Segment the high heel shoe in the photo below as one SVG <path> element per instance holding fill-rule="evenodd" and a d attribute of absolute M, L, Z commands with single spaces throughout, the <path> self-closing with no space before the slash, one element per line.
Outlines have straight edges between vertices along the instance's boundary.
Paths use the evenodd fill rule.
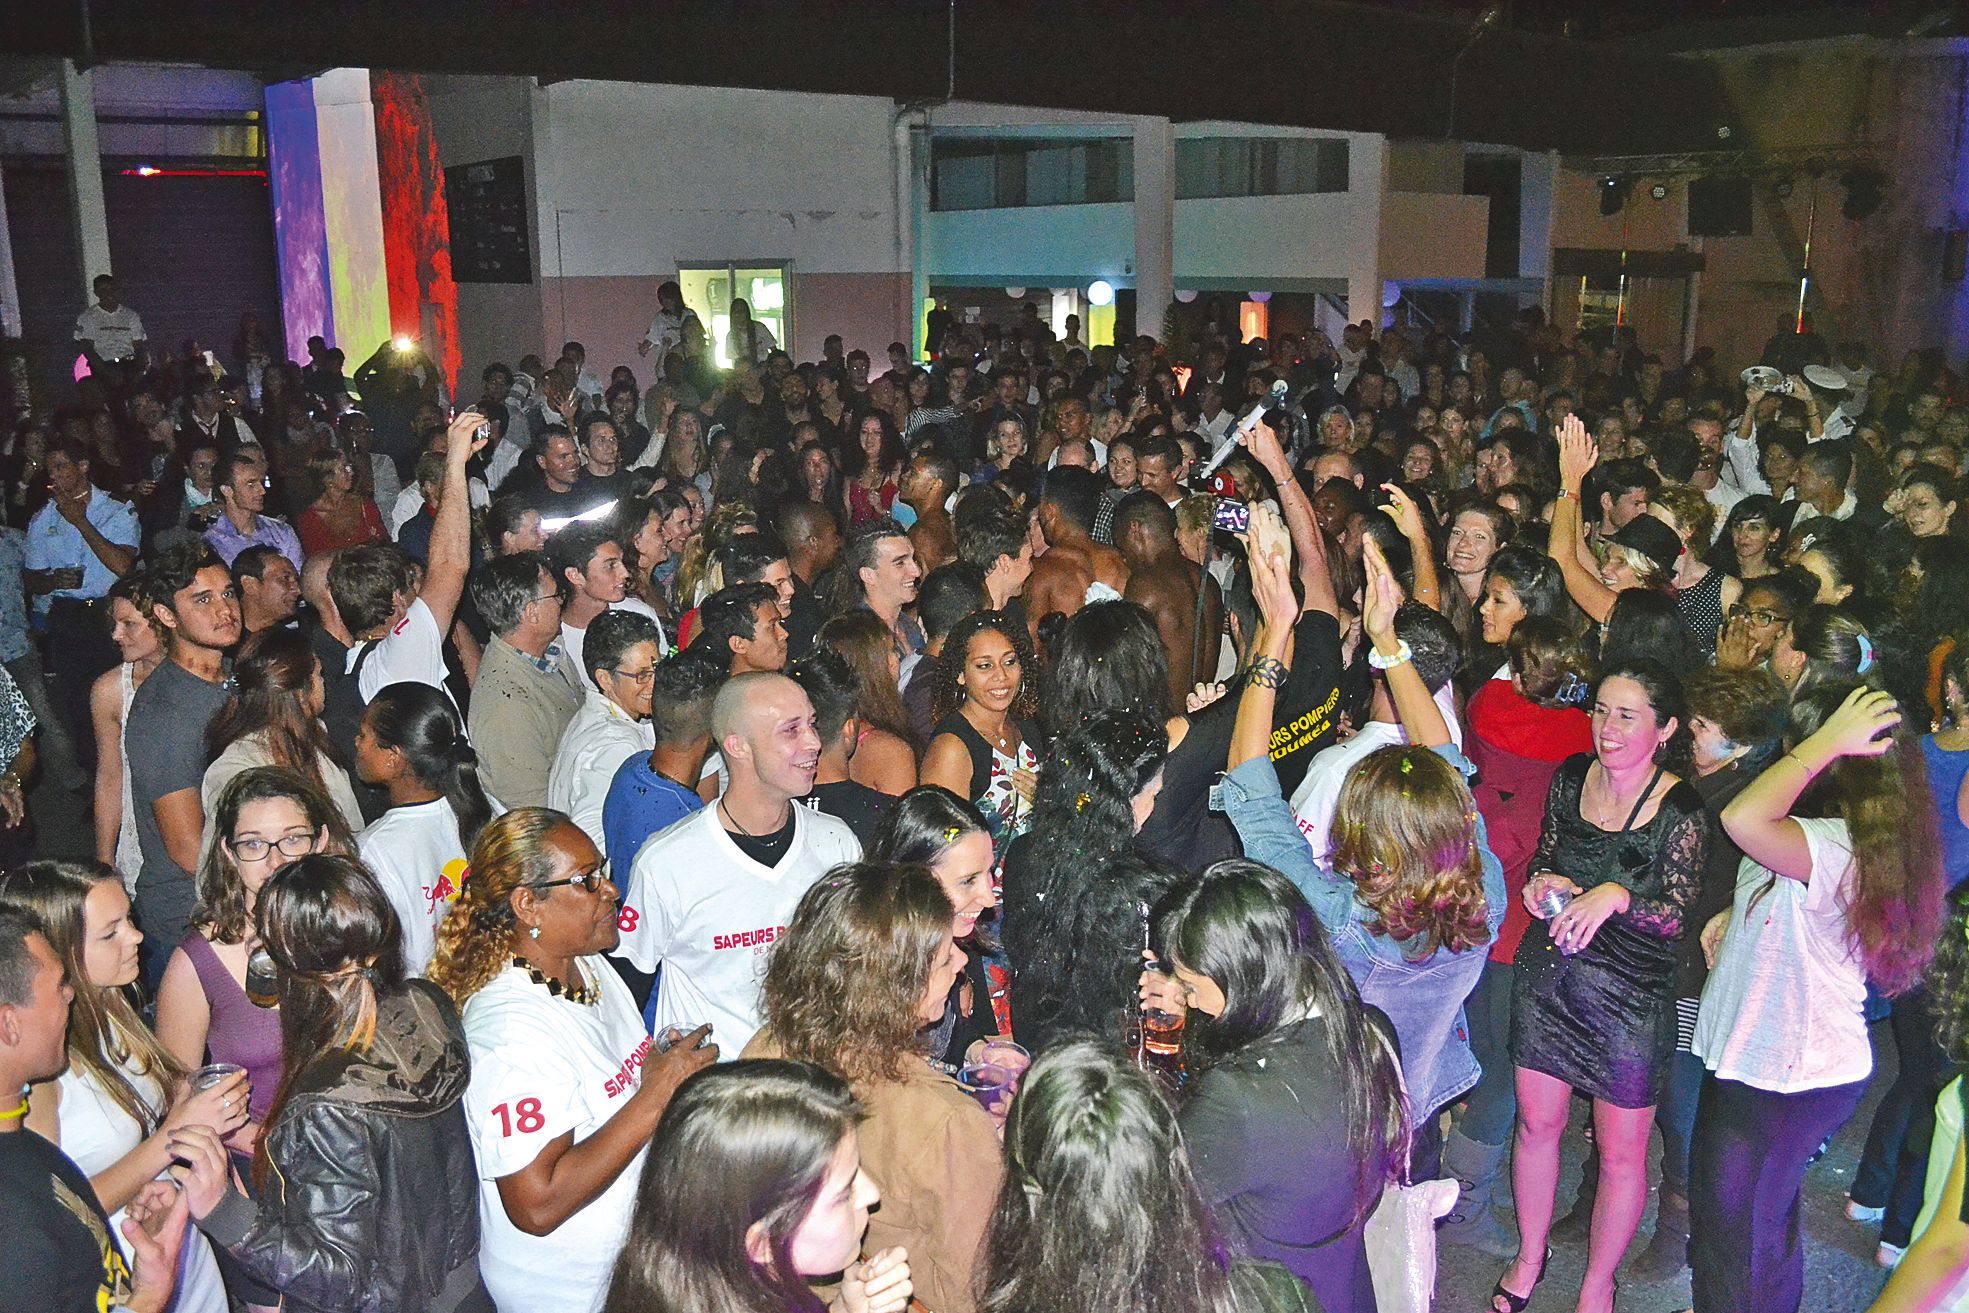
<path fill-rule="evenodd" d="M 1530 1301 L 1538 1286 L 1543 1281 L 1553 1250 L 1548 1244 L 1541 1259 L 1532 1287 L 1521 1295 L 1512 1293 L 1504 1288 L 1501 1276 L 1494 1286 L 1487 1307 L 1495 1313 L 1522 1313 Z M 1500 1298 L 1505 1301 L 1505 1310 L 1499 1310 L 1497 1302 Z"/>

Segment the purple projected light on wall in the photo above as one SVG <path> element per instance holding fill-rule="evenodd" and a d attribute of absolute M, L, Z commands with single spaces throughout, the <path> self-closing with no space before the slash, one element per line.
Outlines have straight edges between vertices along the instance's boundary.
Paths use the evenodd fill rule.
<path fill-rule="evenodd" d="M 270 84 L 265 91 L 271 188 L 285 334 L 289 358 L 303 357 L 308 337 L 319 334 L 331 342 L 335 340 L 330 292 L 325 211 L 315 101 L 310 81 Z"/>

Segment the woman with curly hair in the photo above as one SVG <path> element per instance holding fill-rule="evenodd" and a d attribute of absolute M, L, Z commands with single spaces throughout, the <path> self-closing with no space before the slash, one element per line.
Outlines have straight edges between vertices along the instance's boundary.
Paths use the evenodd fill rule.
<path fill-rule="evenodd" d="M 943 672 L 931 691 L 935 729 L 922 762 L 921 782 L 938 785 L 973 803 L 991 822 L 993 836 L 1001 847 L 1026 830 L 1037 789 L 1040 738 L 1034 719 L 1037 713 L 1037 668 L 1032 660 L 1025 626 L 1003 612 L 981 611 L 959 620 L 945 640 Z"/>
<path fill-rule="evenodd" d="M 487 824 L 472 849 L 470 874 L 441 930 L 429 978 L 459 1005 L 472 1068 L 465 1102 L 476 1158 L 484 1230 L 478 1264 L 496 1303 L 505 1308 L 598 1307 L 632 1215 L 644 1153 L 663 1110 L 684 1078 L 717 1058 L 707 1025 L 680 1039 L 667 1030 L 656 1053 L 628 988 L 604 956 L 618 944 L 617 891 L 593 842 L 563 814 L 544 808 L 519 808 Z"/>
<path fill-rule="evenodd" d="M 934 876 L 923 866 L 864 862 L 837 867 L 807 890 L 774 948 L 761 988 L 765 1025 L 745 1048 L 744 1058 L 787 1058 L 815 1063 L 845 1077 L 868 1115 L 859 1130 L 861 1161 L 883 1190 L 883 1208 L 869 1220 L 869 1247 L 906 1249 L 915 1288 L 923 1303 L 941 1313 L 972 1313 L 973 1279 L 985 1226 L 1003 1174 L 993 1120 L 950 1077 L 927 1063 L 921 1032 L 939 1020 L 964 958 L 954 941 L 951 902 Z"/>
<path fill-rule="evenodd" d="M 1712 918 L 1701 934 L 1713 968 L 1698 1017 L 1692 1049 L 1710 1069 L 1701 1091 L 1691 1157 L 1692 1260 L 1696 1309 L 1788 1313 L 1801 1307 L 1804 1268 L 1798 1213 L 1805 1169 L 1818 1144 L 1853 1115 L 1873 1067 L 1864 1011 L 1868 983 L 1892 998 L 1916 988 L 1935 950 L 1942 891 L 1936 836 L 1919 754 L 1893 737 L 1902 712 L 1892 695 L 1864 685 L 1849 690 L 1827 684 L 1794 700 L 1788 750 L 1722 810 L 1722 827 L 1743 851 L 1732 907 Z"/>
<path fill-rule="evenodd" d="M 1134 968 L 1146 939 L 1147 912 L 1178 874 L 1142 848 L 1137 838 L 1161 791 L 1166 738 L 1161 725 L 1133 713 L 1100 711 L 1056 740 L 1042 770 L 1031 828 L 1004 853 L 1002 933 L 1013 974 L 1014 1030 L 1023 1045 L 1036 1052 L 1072 1031 L 1111 1034 L 1117 1013 L 1134 997 Z"/>
<path fill-rule="evenodd" d="M 1226 809 L 1250 856 L 1283 872 L 1306 897 L 1366 1002 L 1385 1012 L 1396 1031 L 1417 1126 L 1476 1083 L 1481 1070 L 1470 1049 L 1462 1007 L 1483 969 L 1486 952 L 1504 915 L 1504 880 L 1464 777 L 1469 765 L 1453 745 L 1441 710 L 1394 630 L 1398 588 L 1377 544 L 1363 549 L 1368 581 L 1362 620 L 1409 743 L 1380 748 L 1353 767 L 1342 784 L 1330 831 L 1330 873 L 1320 868 L 1279 788 L 1269 757 L 1272 718 L 1297 607 L 1283 560 L 1263 551 L 1251 555 L 1253 588 L 1262 616 L 1258 664 L 1240 699 L 1225 781 Z M 1430 1179 L 1440 1142 L 1424 1133 L 1411 1160 L 1414 1179 Z"/>

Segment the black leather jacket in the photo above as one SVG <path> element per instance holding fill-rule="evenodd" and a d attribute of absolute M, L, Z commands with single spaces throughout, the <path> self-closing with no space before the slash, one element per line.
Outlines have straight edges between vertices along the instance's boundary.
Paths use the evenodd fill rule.
<path fill-rule="evenodd" d="M 456 1012 L 448 998 L 427 981 L 411 980 L 404 989 L 380 997 L 374 1041 L 366 1054 L 340 1050 L 325 1055 L 304 1071 L 267 1135 L 273 1169 L 257 1202 L 230 1192 L 199 1225 L 217 1243 L 224 1245 L 256 1279 L 282 1292 L 284 1310 L 344 1313 L 491 1313 L 493 1306 L 478 1275 L 479 1228 L 477 1175 L 461 1100 L 469 1080 L 469 1055 Z"/>

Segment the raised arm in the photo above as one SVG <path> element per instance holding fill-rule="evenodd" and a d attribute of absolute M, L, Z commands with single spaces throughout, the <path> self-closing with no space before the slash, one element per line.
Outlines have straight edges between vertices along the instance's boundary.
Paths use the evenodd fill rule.
<path fill-rule="evenodd" d="M 1419 509 L 1407 492 L 1394 483 L 1380 485 L 1390 498 L 1380 509 L 1392 519 L 1409 545 L 1413 561 L 1414 600 L 1440 613 L 1443 601 L 1439 584 L 1439 574 L 1435 558 L 1435 545 L 1428 532 Z"/>
<path fill-rule="evenodd" d="M 1239 440 L 1271 477 L 1277 489 L 1279 505 L 1293 546 L 1306 609 L 1324 612 L 1339 619 L 1339 607 L 1327 561 L 1324 536 L 1319 528 L 1310 502 L 1290 467 L 1274 430 L 1260 420 L 1249 430 L 1239 430 Z"/>
<path fill-rule="evenodd" d="M 1410 742 L 1416 746 L 1435 747 L 1452 742 L 1442 711 L 1414 666 L 1412 657 L 1395 632 L 1395 615 L 1402 601 L 1398 583 L 1377 544 L 1369 537 L 1363 540 L 1364 589 L 1363 628 L 1374 649 L 1374 661 L 1381 669 L 1398 716 Z"/>
<path fill-rule="evenodd" d="M 1842 756 L 1880 756 L 1892 747 L 1891 731 L 1901 722 L 1901 712 L 1891 694 L 1863 687 L 1853 691 L 1820 728 L 1766 769 L 1727 805 L 1720 816 L 1724 830 L 1746 856 L 1784 877 L 1808 882 L 1812 873 L 1811 851 L 1803 829 L 1789 813 L 1810 782 Z"/>
<path fill-rule="evenodd" d="M 465 410 L 452 420 L 447 436 L 446 462 L 440 500 L 430 540 L 428 563 L 420 596 L 433 615 L 439 634 L 448 633 L 464 588 L 471 556 L 470 503 L 467 461 L 486 444 L 475 432 L 486 421 L 476 411 Z"/>
<path fill-rule="evenodd" d="M 1617 594 L 1582 563 L 1584 533 L 1581 493 L 1584 478 L 1597 461 L 1597 447 L 1577 417 L 1568 415 L 1560 426 L 1559 435 L 1561 480 L 1548 535 L 1548 554 L 1558 567 L 1569 595 L 1594 621 L 1604 623 L 1610 614 Z"/>

